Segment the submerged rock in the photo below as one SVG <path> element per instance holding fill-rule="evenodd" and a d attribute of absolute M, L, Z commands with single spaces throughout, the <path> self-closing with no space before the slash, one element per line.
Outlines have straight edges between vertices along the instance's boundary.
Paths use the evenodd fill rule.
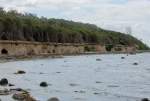
<path fill-rule="evenodd" d="M 144 98 L 140 101 L 150 101 L 148 98 Z"/>
<path fill-rule="evenodd" d="M 48 101 L 60 101 L 58 98 L 54 97 L 47 100 Z"/>
<path fill-rule="evenodd" d="M 9 87 L 14 86 L 16 86 L 14 84 L 10 84 L 9 82 L 8 86 L 11 86 Z"/>
<path fill-rule="evenodd" d="M 97 81 L 95 82 L 98 84 L 103 82 Z"/>
<path fill-rule="evenodd" d="M 70 84 L 69 85 L 73 87 L 78 86 L 78 84 L 72 83 Z"/>
<path fill-rule="evenodd" d="M 5 78 L 4 78 L 0 80 L 0 84 L 1 86 L 5 86 L 8 85 L 8 80 Z"/>
<path fill-rule="evenodd" d="M 96 59 L 96 61 L 101 61 L 101 59 Z"/>
<path fill-rule="evenodd" d="M 96 92 L 93 94 L 96 95 L 101 94 Z"/>
<path fill-rule="evenodd" d="M 139 64 L 135 62 L 134 64 L 133 62 L 133 65 L 137 65 Z"/>
<path fill-rule="evenodd" d="M 22 70 L 20 70 L 15 73 L 16 74 L 25 74 L 26 72 Z"/>
<path fill-rule="evenodd" d="M 60 74 L 62 72 L 57 72 L 55 73 Z"/>
<path fill-rule="evenodd" d="M 47 82 L 41 82 L 40 85 L 42 87 L 47 87 L 48 86 Z"/>

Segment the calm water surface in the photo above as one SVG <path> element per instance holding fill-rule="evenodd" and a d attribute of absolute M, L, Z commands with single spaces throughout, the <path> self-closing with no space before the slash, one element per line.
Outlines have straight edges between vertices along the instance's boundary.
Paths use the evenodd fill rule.
<path fill-rule="evenodd" d="M 40 101 L 47 101 L 48 98 L 53 97 L 58 97 L 62 101 L 140 101 L 141 98 L 146 97 L 150 97 L 150 53 L 142 53 L 144 54 L 130 55 L 128 56 L 124 54 L 112 55 L 95 55 L 73 56 L 67 56 L 63 58 L 51 59 L 52 58 L 44 59 L 40 59 L 24 61 L 19 61 L 3 63 L 0 63 L 0 78 L 4 77 L 8 79 L 10 83 L 15 84 L 15 88 L 21 88 L 26 89 L 36 98 Z M 42 88 L 38 85 L 43 81 L 49 82 L 49 86 L 46 88 Z M 0 96 L 3 101 L 14 101 L 8 96 Z M 27 73 L 23 75 L 15 75 L 14 73 L 18 71 L 18 70 L 23 70 Z M 136 61 L 140 65 L 136 65 L 138 66 L 133 65 Z M 96 59 L 101 59 L 101 61 L 96 61 Z M 125 59 L 121 59 L 121 57 L 125 57 Z"/>

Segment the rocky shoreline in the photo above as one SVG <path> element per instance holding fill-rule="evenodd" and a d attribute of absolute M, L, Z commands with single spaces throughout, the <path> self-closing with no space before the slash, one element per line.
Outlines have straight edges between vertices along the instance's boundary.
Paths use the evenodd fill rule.
<path fill-rule="evenodd" d="M 9 81 L 5 78 L 2 78 L 0 81 L 0 96 L 7 96 L 5 97 L 10 96 L 11 96 L 12 99 L 16 101 L 39 101 L 37 100 L 30 94 L 30 90 L 26 90 L 21 88 L 10 88 L 12 87 L 16 86 L 15 85 L 8 82 Z M 45 82 L 41 82 L 39 86 L 42 87 L 46 87 L 49 85 Z M 47 100 L 48 101 L 58 101 L 60 100 L 56 97 L 53 97 Z M 16 73 L 13 74 L 24 74 L 26 73 L 22 71 L 22 72 L 19 71 Z M 1 98 L 0 101 L 2 101 Z"/>
<path fill-rule="evenodd" d="M 14 56 L 4 55 L 0 56 L 0 63 L 7 62 L 15 61 L 22 60 L 27 60 L 36 59 L 51 58 L 63 58 L 65 56 L 71 56 L 86 55 L 92 55 L 107 54 L 131 54 L 132 55 L 138 53 L 150 52 L 150 51 L 138 51 L 134 52 L 130 53 L 132 52 L 129 53 L 125 52 L 106 52 L 102 53 L 96 52 L 88 52 L 77 54 L 62 54 L 64 55 L 58 54 L 48 54 L 36 55 L 32 55 L 28 56 L 30 55 L 22 56 Z"/>
<path fill-rule="evenodd" d="M 30 89 L 26 89 L 23 87 L 19 88 L 17 85 L 12 83 L 10 78 L 7 78 L 8 77 L 6 76 L 3 77 L 7 77 L 5 78 L 0 78 L 0 101 L 2 101 L 1 98 L 1 96 L 10 96 L 12 100 L 19 101 L 41 101 L 37 99 L 32 96 Z M 15 72 L 12 72 L 13 76 L 25 75 L 30 71 L 23 70 L 25 69 L 19 70 L 20 68 L 19 69 L 15 69 Z M 46 79 L 44 82 L 43 77 L 38 84 L 35 85 L 38 86 L 42 88 L 45 88 L 51 85 L 49 83 Z M 61 101 L 61 99 L 59 100 L 59 98 L 57 97 L 50 97 L 49 99 L 45 98 L 48 99 L 45 101 L 57 101 Z M 100 62 L 104 60 L 103 59 L 102 57 L 97 57 L 94 61 Z M 134 61 L 136 62 L 134 62 L 130 64 L 136 66 L 140 65 L 140 62 L 136 61 L 138 62 Z M 74 87 L 78 86 L 78 84 L 70 83 L 69 85 L 72 87 Z M 120 56 L 122 57 L 118 57 L 123 60 L 127 60 L 127 57 L 125 56 Z M 148 98 L 144 98 L 140 100 L 137 101 L 150 101 Z M 84 93 L 85 93 L 84 90 L 79 91 L 77 90 L 73 92 L 77 93 L 75 92 Z M 51 57 L 54 58 L 61 58 L 64 56 L 54 56 L 56 57 Z M 60 74 L 61 74 L 61 71 L 58 71 L 55 73 Z M 100 81 L 96 81 L 97 84 L 101 83 Z M 94 94 L 96 95 L 100 93 L 95 92 Z M 44 73 L 40 71 L 40 73 L 38 74 L 40 74 Z M 115 87 L 112 85 L 110 85 L 110 87 Z M 39 64 L 43 66 L 45 64 Z M 31 59 L 33 59 L 32 56 Z M 42 66 L 41 70 L 43 68 Z M 62 61 L 65 62 L 67 61 Z M 55 95 L 57 96 L 57 94 Z M 6 99 L 5 101 L 7 101 Z M 48 82 L 45 82 L 46 81 Z"/>

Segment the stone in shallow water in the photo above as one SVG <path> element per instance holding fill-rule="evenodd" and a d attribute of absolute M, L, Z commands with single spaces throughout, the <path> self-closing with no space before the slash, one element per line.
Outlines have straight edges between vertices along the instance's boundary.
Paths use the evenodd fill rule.
<path fill-rule="evenodd" d="M 96 81 L 97 84 L 102 83 L 104 82 Z"/>
<path fill-rule="evenodd" d="M 69 85 L 73 87 L 78 86 L 78 84 L 72 83 L 70 84 Z"/>
<path fill-rule="evenodd" d="M 139 64 L 135 62 L 134 64 L 133 62 L 133 65 L 137 65 Z"/>
<path fill-rule="evenodd" d="M 121 59 L 125 59 L 125 57 L 121 57 Z"/>
<path fill-rule="evenodd" d="M 144 98 L 140 101 L 150 101 L 148 98 Z"/>
<path fill-rule="evenodd" d="M 93 94 L 96 95 L 101 94 L 96 92 Z"/>
<path fill-rule="evenodd" d="M 0 80 L 0 84 L 1 86 L 5 86 L 8 85 L 8 80 L 5 78 L 4 78 Z"/>
<path fill-rule="evenodd" d="M 96 61 L 101 61 L 101 59 L 96 59 Z"/>
<path fill-rule="evenodd" d="M 42 87 L 47 87 L 49 85 L 45 82 L 41 82 L 40 85 Z"/>
<path fill-rule="evenodd" d="M 9 83 L 8 86 L 12 87 L 10 86 L 16 86 L 13 84 Z"/>
<path fill-rule="evenodd" d="M 18 70 L 20 71 L 16 71 L 18 72 L 14 74 L 25 74 L 26 72 L 22 70 Z"/>
<path fill-rule="evenodd" d="M 54 97 L 47 100 L 48 101 L 61 101 L 56 97 Z"/>

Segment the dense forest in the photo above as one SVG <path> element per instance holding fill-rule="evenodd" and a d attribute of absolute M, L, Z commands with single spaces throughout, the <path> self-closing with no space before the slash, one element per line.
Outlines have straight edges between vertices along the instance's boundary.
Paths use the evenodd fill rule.
<path fill-rule="evenodd" d="M 18 12 L 14 10 L 8 11 L 7 12 L 1 8 L 0 9 L 0 40 L 14 40 L 14 41 L 18 40 L 27 41 L 46 42 L 65 43 L 99 43 L 104 45 L 108 44 L 117 45 L 136 45 L 140 48 L 138 49 L 148 49 L 148 47 L 140 41 L 130 35 L 112 31 L 105 30 L 100 28 L 95 25 L 89 24 L 80 23 L 78 22 L 68 21 L 61 19 L 50 19 L 43 17 L 38 17 L 32 14 L 28 13 L 23 14 Z"/>

